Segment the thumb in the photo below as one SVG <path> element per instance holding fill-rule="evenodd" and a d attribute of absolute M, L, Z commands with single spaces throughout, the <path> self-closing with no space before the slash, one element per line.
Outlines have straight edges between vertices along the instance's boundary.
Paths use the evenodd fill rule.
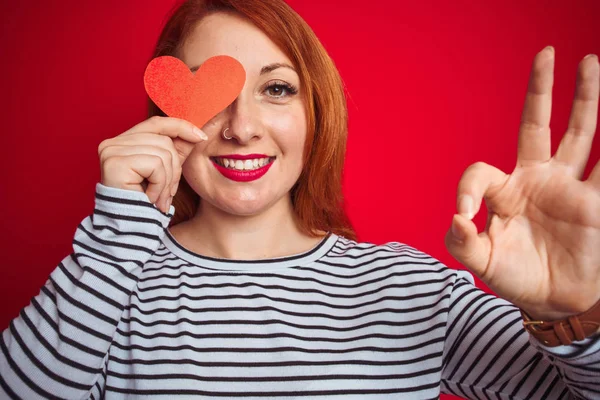
<path fill-rule="evenodd" d="M 491 242 L 489 237 L 486 232 L 478 233 L 476 225 L 469 219 L 459 214 L 454 214 L 451 227 L 446 234 L 445 241 L 446 246 L 451 255 L 458 261 L 481 279 L 485 276 L 491 256 Z"/>
<path fill-rule="evenodd" d="M 183 165 L 185 161 L 197 145 L 202 145 L 206 142 L 202 141 L 198 143 L 193 143 L 183 139 L 179 138 L 173 138 L 173 144 L 179 156 L 180 165 Z"/>

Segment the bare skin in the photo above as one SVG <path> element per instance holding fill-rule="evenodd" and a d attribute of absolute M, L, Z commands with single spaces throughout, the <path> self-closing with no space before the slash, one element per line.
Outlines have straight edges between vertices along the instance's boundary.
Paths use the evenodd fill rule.
<path fill-rule="evenodd" d="M 302 172 L 303 154 L 307 131 L 305 107 L 301 95 L 300 79 L 288 57 L 261 31 L 245 19 L 234 14 L 216 13 L 201 20 L 183 46 L 180 57 L 192 70 L 214 55 L 229 55 L 241 62 L 246 72 L 246 84 L 237 99 L 199 130 L 207 140 L 198 139 L 188 134 L 194 127 L 184 121 L 158 117 L 142 123 L 123 134 L 104 142 L 99 149 L 102 167 L 102 183 L 109 186 L 146 192 L 152 202 L 166 212 L 182 175 L 201 198 L 201 204 L 194 218 L 170 228 L 170 233 L 183 246 L 189 250 L 205 256 L 241 260 L 249 260 L 289 256 L 309 251 L 321 241 L 325 232 L 315 237 L 307 235 L 299 229 L 289 192 Z M 276 159 L 266 175 L 256 181 L 236 182 L 220 175 L 210 158 L 229 154 L 265 154 Z M 264 67 L 282 65 L 265 72 Z M 229 141 L 220 134 L 226 129 Z M 285 85 L 291 85 L 296 91 L 288 89 Z"/>
<path fill-rule="evenodd" d="M 517 165 L 511 174 L 506 174 L 492 166 L 482 163 L 475 164 L 468 168 L 459 182 L 457 206 L 459 213 L 454 216 L 452 226 L 446 236 L 446 245 L 451 254 L 498 294 L 524 310 L 536 319 L 556 320 L 587 311 L 600 299 L 600 178 L 600 165 L 596 164 L 588 179 L 581 180 L 590 152 L 597 123 L 600 71 L 597 57 L 593 55 L 584 58 L 579 66 L 575 96 L 568 128 L 555 155 L 551 156 L 550 135 L 550 124 L 554 62 L 554 49 L 546 48 L 535 56 L 520 128 Z M 472 220 L 484 199 L 489 210 L 488 225 L 480 234 Z"/>
<path fill-rule="evenodd" d="M 168 118 L 148 120 L 117 137 L 101 143 L 99 151 L 102 167 L 102 181 L 105 185 L 146 192 L 150 200 L 165 210 L 182 174 L 202 199 L 202 204 L 193 220 L 172 229 L 174 237 L 190 250 L 215 257 L 238 259 L 257 259 L 297 254 L 314 247 L 320 239 L 302 234 L 295 223 L 289 192 L 301 172 L 303 149 L 306 136 L 305 111 L 299 96 L 291 96 L 288 91 L 267 89 L 270 81 L 294 84 L 300 92 L 298 77 L 293 68 L 281 67 L 262 75 L 262 68 L 272 63 L 291 64 L 282 52 L 255 27 L 240 17 L 216 13 L 202 21 L 184 48 L 182 59 L 191 67 L 214 55 L 227 54 L 240 60 L 248 72 L 248 80 L 237 101 L 203 127 L 207 140 L 200 139 L 189 123 Z M 600 298 L 600 165 L 596 164 L 587 181 L 582 179 L 596 129 L 600 86 L 600 67 L 597 56 L 589 55 L 579 65 L 576 89 L 569 126 L 555 155 L 550 152 L 550 122 L 555 49 L 547 48 L 538 53 L 534 61 L 520 128 L 517 165 L 510 175 L 484 163 L 474 164 L 465 171 L 459 183 L 456 214 L 445 240 L 448 251 L 499 295 L 529 313 L 533 318 L 547 320 L 560 319 L 589 310 Z M 214 170 L 209 157 L 233 153 L 245 154 L 256 153 L 277 157 L 271 173 L 250 184 L 229 181 Z M 488 225 L 480 234 L 472 220 L 485 199 L 489 212 Z M 220 134 L 226 127 L 233 139 L 225 140 Z"/>

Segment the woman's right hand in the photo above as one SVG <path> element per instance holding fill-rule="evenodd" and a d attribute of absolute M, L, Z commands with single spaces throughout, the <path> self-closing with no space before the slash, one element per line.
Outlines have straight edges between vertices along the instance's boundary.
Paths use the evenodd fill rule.
<path fill-rule="evenodd" d="M 182 165 L 197 143 L 208 139 L 203 131 L 187 121 L 175 118 L 154 116 L 144 121 L 118 136 L 103 141 L 99 146 L 98 150 L 101 167 L 101 183 L 106 186 L 123 189 L 145 192 L 151 202 L 164 212 L 168 212 L 173 197 L 177 191 L 178 185 L 181 177 Z"/>

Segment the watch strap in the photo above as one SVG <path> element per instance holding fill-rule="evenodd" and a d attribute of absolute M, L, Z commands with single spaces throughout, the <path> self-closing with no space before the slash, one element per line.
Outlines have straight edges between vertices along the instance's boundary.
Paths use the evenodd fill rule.
<path fill-rule="evenodd" d="M 600 332 L 600 300 L 592 308 L 585 312 L 577 315 L 571 316 L 565 319 L 556 321 L 549 321 L 533 320 L 525 311 L 521 310 L 521 314 L 523 318 L 523 324 L 526 330 L 541 343 L 549 347 L 554 347 L 562 345 L 569 345 L 574 341 L 579 341 Z"/>

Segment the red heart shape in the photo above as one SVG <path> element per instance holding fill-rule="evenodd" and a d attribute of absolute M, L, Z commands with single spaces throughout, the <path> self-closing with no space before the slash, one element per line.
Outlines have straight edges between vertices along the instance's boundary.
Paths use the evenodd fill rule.
<path fill-rule="evenodd" d="M 212 118 L 227 107 L 238 97 L 245 83 L 246 73 L 240 62 L 230 56 L 217 56 L 207 59 L 194 74 L 181 60 L 170 56 L 161 56 L 152 60 L 147 67 L 144 76 L 144 83 L 146 91 L 154 103 L 168 116 L 184 119 L 201 128 Z"/>

